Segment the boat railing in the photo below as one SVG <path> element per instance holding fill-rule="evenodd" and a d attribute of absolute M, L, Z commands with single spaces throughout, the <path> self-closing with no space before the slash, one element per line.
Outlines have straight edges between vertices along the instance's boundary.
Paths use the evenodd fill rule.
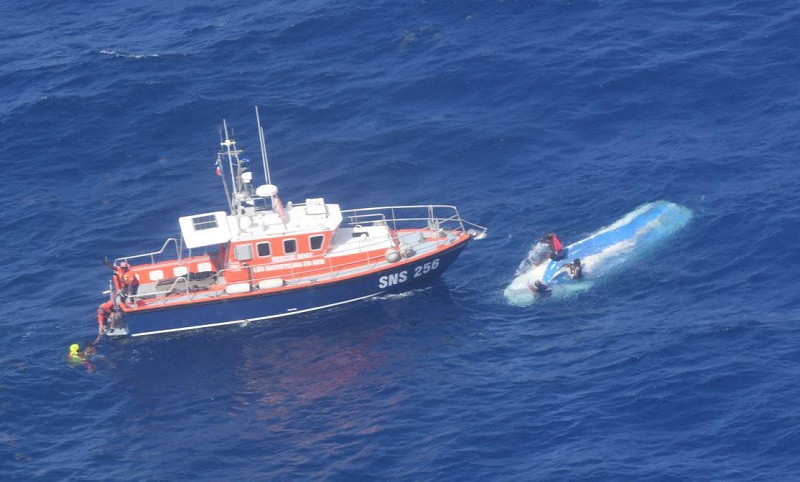
<path fill-rule="evenodd" d="M 139 254 L 131 256 L 127 256 L 116 258 L 114 262 L 115 265 L 122 261 L 132 262 L 132 260 L 149 259 L 149 264 L 155 264 L 156 257 L 165 253 L 170 244 L 174 245 L 175 253 L 175 259 L 180 260 L 181 258 L 181 243 L 175 238 L 168 238 L 159 250 L 147 253 Z"/>
<path fill-rule="evenodd" d="M 131 300 L 133 306 L 136 307 L 139 301 L 155 299 L 163 299 L 171 295 L 183 295 L 191 293 L 191 288 L 189 280 L 185 276 L 180 276 L 173 280 L 168 289 L 164 290 L 158 290 L 143 292 L 128 296 Z M 184 284 L 181 288 L 177 288 L 180 284 Z"/>
<path fill-rule="evenodd" d="M 428 227 L 433 230 L 446 229 L 457 229 L 465 233 L 468 225 L 480 230 L 485 231 L 483 227 L 464 220 L 460 215 L 456 207 L 451 205 L 408 205 L 406 206 L 389 206 L 342 210 L 342 216 L 347 220 L 347 224 L 352 227 L 369 223 L 374 225 L 382 223 L 389 225 L 395 230 L 406 228 L 418 228 L 422 222 L 426 222 Z"/>

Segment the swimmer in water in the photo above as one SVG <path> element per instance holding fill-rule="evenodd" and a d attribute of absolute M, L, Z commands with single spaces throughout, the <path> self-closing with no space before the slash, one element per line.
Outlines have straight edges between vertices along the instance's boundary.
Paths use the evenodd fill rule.
<path fill-rule="evenodd" d="M 533 294 L 542 296 L 550 294 L 549 288 L 543 283 L 539 280 L 536 280 L 532 286 L 529 282 L 528 286 L 530 290 Z"/>
<path fill-rule="evenodd" d="M 89 372 L 93 372 L 96 368 L 96 362 L 102 362 L 113 368 L 114 364 L 109 361 L 104 355 L 98 353 L 97 349 L 93 343 L 87 343 L 85 348 L 82 352 L 78 343 L 70 345 L 70 350 L 67 356 L 67 361 L 71 364 L 77 366 L 85 366 Z"/>
<path fill-rule="evenodd" d="M 89 362 L 89 357 L 85 352 L 80 350 L 79 344 L 75 343 L 70 346 L 69 352 L 67 356 L 67 361 L 71 364 L 77 366 L 86 366 L 88 372 L 93 372 L 95 368 L 93 364 Z"/>
<path fill-rule="evenodd" d="M 98 352 L 94 343 L 90 343 L 92 344 L 88 344 L 84 350 L 84 355 L 88 361 L 96 363 L 98 362 L 102 362 L 109 366 L 113 368 L 115 365 L 105 356 L 99 353 Z"/>
<path fill-rule="evenodd" d="M 569 263 L 560 268 L 567 271 L 572 279 L 578 279 L 582 277 L 582 264 L 580 258 L 575 258 L 572 263 Z"/>
<path fill-rule="evenodd" d="M 67 360 L 71 362 L 78 363 L 84 361 L 84 357 L 82 352 L 80 351 L 80 347 L 77 343 L 71 345 L 69 352 L 67 356 Z"/>

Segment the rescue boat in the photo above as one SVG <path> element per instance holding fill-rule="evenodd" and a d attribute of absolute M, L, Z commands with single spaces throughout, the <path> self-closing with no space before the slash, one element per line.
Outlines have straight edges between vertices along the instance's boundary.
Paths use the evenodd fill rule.
<path fill-rule="evenodd" d="M 455 206 L 438 204 L 345 209 L 322 198 L 307 198 L 303 203 L 281 202 L 277 188 L 271 181 L 263 131 L 256 111 L 265 183 L 256 186 L 247 163 L 224 121 L 216 164 L 227 200 L 228 211 L 207 212 L 179 217 L 180 237 L 168 238 L 156 251 L 119 257 L 107 264 L 114 270 L 106 294 L 113 305 L 112 310 L 98 310 L 99 333 L 111 338 L 144 336 L 254 322 L 301 314 L 422 287 L 439 277 L 473 239 L 485 238 L 487 228 L 464 220 Z"/>

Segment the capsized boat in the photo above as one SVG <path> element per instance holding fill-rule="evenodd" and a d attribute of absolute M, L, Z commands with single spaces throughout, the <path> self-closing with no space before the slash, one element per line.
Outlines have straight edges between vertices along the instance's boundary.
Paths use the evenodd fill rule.
<path fill-rule="evenodd" d="M 642 205 L 615 222 L 564 248 L 565 257 L 555 260 L 547 256 L 547 252 L 541 250 L 542 244 L 535 245 L 527 259 L 518 270 L 514 279 L 504 290 L 504 295 L 510 304 L 524 306 L 533 303 L 540 296 L 534 293 L 537 282 L 547 286 L 550 294 L 557 297 L 565 296 L 591 288 L 596 281 L 614 272 L 639 255 L 643 254 L 686 226 L 693 216 L 692 211 L 685 207 L 671 202 L 661 200 Z M 582 267 L 582 278 L 574 279 L 570 274 L 569 265 L 574 264 L 577 259 Z"/>
<path fill-rule="evenodd" d="M 207 212 L 179 217 L 181 237 L 167 239 L 157 251 L 119 257 L 107 263 L 113 270 L 107 293 L 108 299 L 98 310 L 99 331 L 109 337 L 134 337 L 254 322 L 310 312 L 382 295 L 398 293 L 425 286 L 441 275 L 471 241 L 486 236 L 486 228 L 462 219 L 456 207 L 449 205 L 386 206 L 344 210 L 322 198 L 308 198 L 302 203 L 282 202 L 271 180 L 263 133 L 256 109 L 265 183 L 256 187 L 253 183 L 253 174 L 223 120 L 221 147 L 216 164 L 228 202 L 228 211 Z"/>

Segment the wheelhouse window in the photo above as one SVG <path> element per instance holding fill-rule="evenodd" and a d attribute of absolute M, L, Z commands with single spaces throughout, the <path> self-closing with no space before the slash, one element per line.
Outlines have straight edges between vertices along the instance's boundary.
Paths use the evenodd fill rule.
<path fill-rule="evenodd" d="M 295 239 L 285 239 L 283 242 L 284 254 L 291 254 L 296 252 L 297 250 L 297 243 Z"/>
<path fill-rule="evenodd" d="M 253 258 L 253 248 L 251 244 L 242 244 L 234 246 L 235 252 L 235 259 L 241 261 L 245 261 L 249 260 Z"/>
<path fill-rule="evenodd" d="M 271 247 L 269 242 L 263 242 L 257 244 L 257 252 L 259 257 L 267 257 L 271 255 Z"/>
<path fill-rule="evenodd" d="M 323 244 L 324 239 L 324 235 L 314 235 L 316 236 L 311 236 L 309 239 L 310 248 L 312 251 L 316 251 L 321 249 Z"/>

